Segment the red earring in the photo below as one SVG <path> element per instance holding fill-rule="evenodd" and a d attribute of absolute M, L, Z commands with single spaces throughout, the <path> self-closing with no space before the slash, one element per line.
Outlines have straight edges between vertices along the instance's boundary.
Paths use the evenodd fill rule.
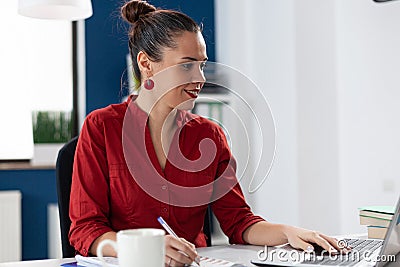
<path fill-rule="evenodd" d="M 144 88 L 148 90 L 152 90 L 154 87 L 154 82 L 153 80 L 149 78 L 150 79 L 146 79 L 144 83 Z"/>

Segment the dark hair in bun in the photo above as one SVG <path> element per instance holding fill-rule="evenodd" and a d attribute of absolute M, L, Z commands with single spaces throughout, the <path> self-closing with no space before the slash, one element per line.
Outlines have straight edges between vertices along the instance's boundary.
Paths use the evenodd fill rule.
<path fill-rule="evenodd" d="M 131 1 L 124 4 L 121 9 L 121 14 L 124 19 L 128 22 L 132 24 L 139 20 L 139 18 L 147 14 L 155 11 L 156 9 L 154 6 L 144 1 Z"/>
<path fill-rule="evenodd" d="M 129 30 L 129 48 L 132 61 L 134 75 L 140 86 L 141 80 L 140 70 L 137 63 L 137 56 L 140 51 L 144 52 L 149 56 L 152 61 L 158 62 L 162 60 L 163 56 L 163 48 L 177 48 L 175 37 L 180 36 L 183 32 L 187 31 L 196 33 L 201 31 L 201 29 L 197 23 L 188 16 L 178 11 L 170 10 L 157 9 L 152 5 L 144 1 L 132 0 L 123 5 L 121 9 L 121 16 L 132 25 Z"/>

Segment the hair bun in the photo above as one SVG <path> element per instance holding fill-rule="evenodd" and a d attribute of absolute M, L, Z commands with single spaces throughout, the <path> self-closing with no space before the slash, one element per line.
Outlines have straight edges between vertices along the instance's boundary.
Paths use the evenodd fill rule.
<path fill-rule="evenodd" d="M 137 21 L 140 17 L 152 12 L 156 11 L 156 8 L 152 5 L 144 1 L 132 0 L 127 2 L 121 7 L 121 14 L 124 19 L 128 22 L 132 24 Z"/>

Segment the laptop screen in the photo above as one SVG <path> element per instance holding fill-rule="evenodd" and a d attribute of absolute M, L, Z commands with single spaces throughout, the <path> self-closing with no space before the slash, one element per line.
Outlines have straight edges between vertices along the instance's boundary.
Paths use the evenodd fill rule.
<path fill-rule="evenodd" d="M 400 215 L 399 217 L 400 211 L 400 199 L 399 199 L 391 222 L 388 229 L 383 245 L 380 255 L 380 258 L 383 259 L 387 258 L 393 255 L 397 255 L 400 251 Z M 379 267 L 383 266 L 386 262 L 382 261 L 377 264 L 377 267 Z"/>

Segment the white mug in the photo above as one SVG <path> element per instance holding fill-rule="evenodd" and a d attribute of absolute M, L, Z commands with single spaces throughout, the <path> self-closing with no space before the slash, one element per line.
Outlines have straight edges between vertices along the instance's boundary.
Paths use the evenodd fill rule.
<path fill-rule="evenodd" d="M 139 229 L 122 230 L 117 233 L 117 241 L 109 240 L 109 239 L 101 241 L 97 248 L 97 256 L 104 262 L 102 249 L 107 245 L 111 245 L 117 253 L 119 265 L 121 267 L 141 267 L 145 266 L 152 267 L 164 267 L 165 247 L 164 242 L 165 231 L 160 229 L 146 228 Z"/>

